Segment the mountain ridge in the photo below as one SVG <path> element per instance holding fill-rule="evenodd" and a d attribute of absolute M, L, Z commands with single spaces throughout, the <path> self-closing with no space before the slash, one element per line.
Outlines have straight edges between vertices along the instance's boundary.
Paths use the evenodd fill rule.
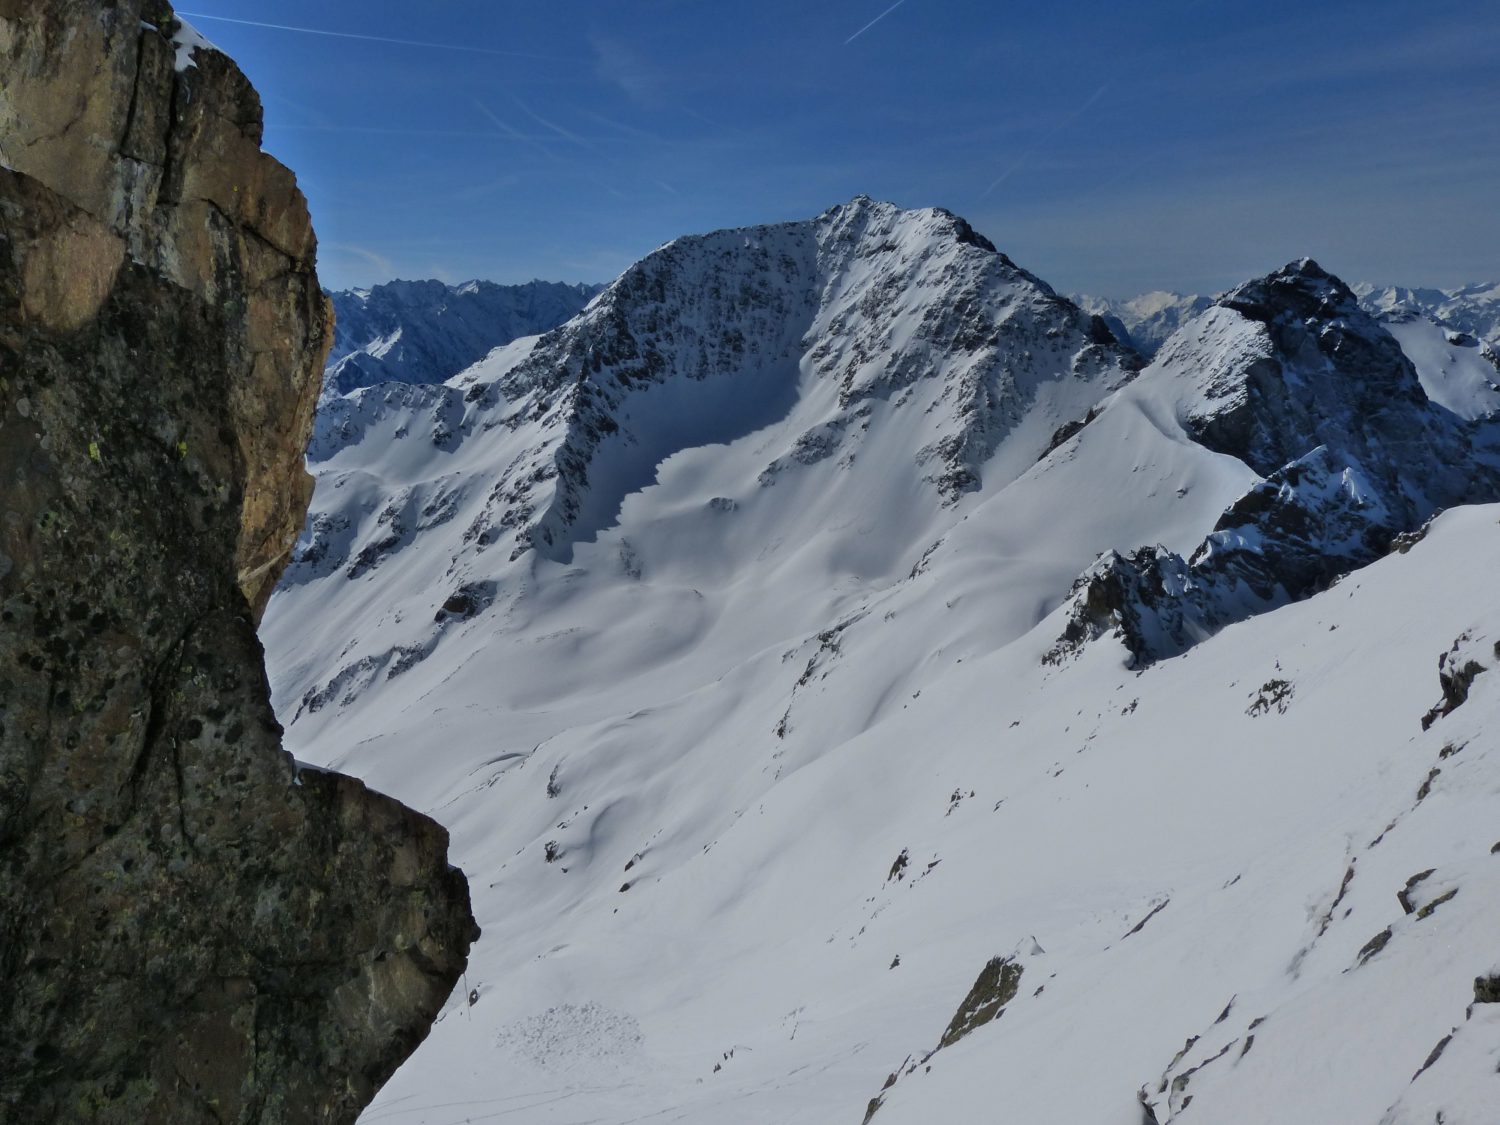
<path fill-rule="evenodd" d="M 396 280 L 364 289 L 327 292 L 335 311 L 335 339 L 326 364 L 325 393 L 342 393 L 385 382 L 422 384 L 441 383 L 516 338 L 540 334 L 573 317 L 602 286 L 539 281 L 509 286 L 475 279 L 455 286 L 437 280 L 413 281 Z"/>
<path fill-rule="evenodd" d="M 1147 550 L 1104 558 L 1075 588 L 1075 612 L 1058 653 L 1107 628 L 1119 628 L 1138 661 L 1173 655 L 1231 622 L 1289 601 L 1302 600 L 1385 553 L 1398 535 L 1414 533 L 1437 512 L 1455 504 L 1500 501 L 1500 466 L 1493 457 L 1498 432 L 1492 423 L 1464 419 L 1429 399 L 1415 368 L 1395 338 L 1361 308 L 1353 291 L 1308 258 L 1227 292 L 1196 324 L 1201 339 L 1227 318 L 1240 318 L 1227 331 L 1248 334 L 1241 362 L 1198 381 L 1200 403 L 1182 418 L 1185 432 L 1203 447 L 1244 460 L 1263 480 L 1228 507 L 1207 536 L 1187 560 L 1165 550 Z M 1152 367 L 1211 370 L 1210 361 L 1195 349 L 1191 326 L 1175 333 Z"/>
<path fill-rule="evenodd" d="M 838 414 L 800 436 L 785 460 L 766 467 L 765 484 L 787 465 L 833 456 L 860 423 L 859 406 L 874 399 L 900 398 L 923 375 L 919 355 L 964 353 L 970 358 L 953 410 L 973 422 L 917 451 L 946 503 L 972 488 L 997 439 L 988 429 L 996 415 L 1019 407 L 1002 397 L 1034 393 L 1018 383 L 1039 373 L 983 370 L 1004 334 L 1019 323 L 1003 317 L 974 333 L 961 306 L 955 320 L 930 304 L 903 313 L 919 322 L 898 324 L 889 310 L 881 339 L 851 338 L 841 331 L 854 305 L 868 315 L 879 304 L 967 273 L 954 300 L 976 304 L 975 288 L 1019 287 L 1066 319 L 1080 346 L 1073 374 L 1113 361 L 1121 377 L 1133 362 L 1100 324 L 1078 318 L 1076 308 L 978 237 L 967 223 L 942 209 L 904 213 L 863 196 L 808 223 L 749 228 L 674 240 L 623 274 L 577 322 L 544 337 L 532 353 L 498 380 L 473 382 L 466 396 L 484 406 L 515 404 L 501 424 L 514 428 L 529 410 L 550 424 L 545 399 L 569 383 L 566 430 L 552 464 L 532 461 L 498 497 L 507 514 L 473 532 L 483 546 L 516 510 L 536 508 L 530 486 L 555 474 L 559 492 L 537 523 L 518 529 L 515 551 L 557 545 L 579 514 L 594 446 L 622 424 L 617 416 L 626 395 L 678 369 L 702 383 L 717 369 L 771 368 L 791 363 L 811 332 L 822 335 L 807 354 L 821 379 L 838 379 Z M 680 340 L 654 338 L 663 317 L 690 315 L 670 307 L 669 290 L 675 283 L 677 300 L 690 300 L 699 288 L 713 296 L 695 316 L 703 322 L 728 323 L 747 318 L 719 335 L 689 329 Z M 905 272 L 866 288 L 861 280 L 847 282 L 871 256 L 911 254 L 895 268 Z M 712 259 L 740 240 L 755 259 L 753 279 L 718 274 Z M 921 223 L 926 248 L 903 247 L 901 224 Z M 897 346 L 886 364 L 872 362 L 875 347 Z M 801 297 L 783 291 L 804 276 L 806 289 Z M 719 300 L 723 287 L 741 286 L 733 299 Z M 688 272 L 693 282 L 676 282 L 674 271 Z M 652 441 L 626 432 L 624 442 Z M 822 286 L 821 306 L 808 303 Z"/>
<path fill-rule="evenodd" d="M 316 441 L 314 515 L 264 628 L 278 711 L 299 754 L 360 771 L 441 813 L 477 883 L 473 1005 L 451 1007 L 419 1069 L 402 1073 L 378 1112 L 412 1123 L 459 1088 L 478 1105 L 499 1066 L 539 1122 L 671 1113 L 707 1125 L 853 1120 L 876 1100 L 878 1125 L 991 1115 L 997 1081 L 1018 1117 L 1087 1123 L 1187 1115 L 1325 1125 L 1331 1104 L 1406 1125 L 1417 1105 L 1458 1110 L 1479 1095 L 1491 1031 L 1483 1007 L 1455 1039 L 1445 1090 L 1405 1080 L 1463 1015 L 1495 912 L 1477 784 L 1500 758 L 1481 726 L 1500 704 L 1481 673 L 1460 708 L 1420 726 L 1443 687 L 1432 665 L 1466 629 L 1454 667 L 1488 666 L 1484 601 L 1497 510 L 1468 502 L 1449 465 L 1488 457 L 1486 415 L 1464 371 L 1414 360 L 1336 279 L 1308 260 L 1246 283 L 1182 328 L 1146 367 L 1095 319 L 936 210 L 911 212 L 859 198 L 805 222 L 677 239 L 630 270 L 579 317 L 536 339 L 513 342 L 443 385 L 353 391 Z M 1115 559 L 1181 561 L 1093 599 L 1098 618 L 1060 655 L 1096 570 Z M 1201 614 L 1187 597 L 1194 565 L 1226 574 Z M 1427 867 L 1439 872 L 1403 923 L 1394 892 Z M 1241 1081 L 1265 1057 L 1280 1060 L 1287 1083 Z M 1359 953 L 1386 926 L 1388 950 Z"/>

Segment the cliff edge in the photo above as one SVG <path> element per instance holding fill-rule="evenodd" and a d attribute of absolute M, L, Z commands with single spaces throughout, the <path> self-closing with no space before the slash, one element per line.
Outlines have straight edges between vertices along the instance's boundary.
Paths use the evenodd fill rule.
<path fill-rule="evenodd" d="M 298 768 L 281 747 L 254 626 L 302 525 L 311 487 L 302 462 L 332 323 L 314 271 L 315 235 L 292 173 L 261 151 L 260 99 L 236 66 L 181 23 L 162 0 L 0 0 L 0 483 L 0 1122 L 350 1122 L 424 1035 L 461 974 L 476 930 L 463 875 L 447 863 L 447 833 L 437 824 L 349 778 Z"/>

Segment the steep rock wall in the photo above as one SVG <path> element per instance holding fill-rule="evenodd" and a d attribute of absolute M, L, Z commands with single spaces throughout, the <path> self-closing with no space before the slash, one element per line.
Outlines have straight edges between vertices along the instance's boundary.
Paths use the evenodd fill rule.
<path fill-rule="evenodd" d="M 313 267 L 315 238 L 293 175 L 260 150 L 260 101 L 231 60 L 194 40 L 160 0 L 0 0 L 0 913 L 0 1122 L 351 1121 L 425 1034 L 462 971 L 475 930 L 463 875 L 447 864 L 447 834 L 435 823 L 345 777 L 295 769 L 271 710 L 255 624 L 303 520 L 311 485 L 301 463 L 332 325 Z"/>

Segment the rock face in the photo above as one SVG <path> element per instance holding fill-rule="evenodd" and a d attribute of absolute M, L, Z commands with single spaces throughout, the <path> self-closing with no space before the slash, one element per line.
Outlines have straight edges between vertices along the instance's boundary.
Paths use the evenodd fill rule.
<path fill-rule="evenodd" d="M 868 1125 L 883 1105 L 886 1095 L 902 1077 L 915 1073 L 919 1067 L 924 1067 L 937 1053 L 955 1045 L 973 1032 L 1003 1016 L 1007 1005 L 1016 997 L 1024 971 L 1024 965 L 1013 957 L 994 957 L 986 964 L 945 1030 L 938 1045 L 919 1059 L 908 1058 L 899 1069 L 889 1075 L 880 1093 L 867 1104 L 863 1125 Z"/>
<path fill-rule="evenodd" d="M 982 475 L 1024 471 L 988 463 L 1003 441 L 1056 406 L 1079 415 L 1129 379 L 1141 364 L 1099 318 L 1088 315 L 1006 257 L 961 218 L 940 208 L 910 212 L 862 195 L 809 221 L 714 232 L 675 240 L 629 268 L 572 321 L 545 335 L 525 357 L 494 379 L 477 369 L 465 399 L 484 413 L 505 412 L 480 424 L 516 430 L 536 424 L 544 439 L 509 466 L 466 537 L 484 547 L 507 539 L 514 558 L 530 550 L 566 555 L 571 540 L 590 533 L 588 509 L 601 506 L 593 478 L 601 454 L 610 444 L 650 451 L 650 463 L 627 467 L 615 477 L 649 480 L 656 462 L 685 445 L 729 441 L 725 420 L 737 416 L 747 432 L 771 421 L 788 382 L 802 368 L 833 401 L 835 410 L 760 473 L 765 488 L 796 468 L 831 459 L 851 463 L 878 403 L 928 416 L 927 439 L 912 455 L 924 481 L 946 506 L 980 487 Z M 749 394 L 746 402 L 716 402 L 708 424 L 654 411 L 652 423 L 631 425 L 632 406 L 654 390 L 675 385 Z M 1034 459 L 1045 450 L 1045 438 L 1015 443 Z"/>
<path fill-rule="evenodd" d="M 463 875 L 448 865 L 443 828 L 350 779 L 298 768 L 280 746 L 254 625 L 301 526 L 311 486 L 301 461 L 332 325 L 313 270 L 314 234 L 292 174 L 261 151 L 259 98 L 232 62 L 200 41 L 162 2 L 0 2 L 0 495 L 0 1122 L 350 1121 L 424 1035 L 461 972 L 475 931 Z"/>
<path fill-rule="evenodd" d="M 1185 435 L 1215 453 L 1237 458 L 1263 479 L 1229 506 L 1207 537 L 1187 560 L 1160 547 L 1106 554 L 1075 586 L 1073 615 L 1052 659 L 1105 632 L 1118 631 L 1138 663 L 1171 656 L 1233 622 L 1320 591 L 1342 576 L 1376 559 L 1442 509 L 1456 504 L 1490 502 L 1500 496 L 1493 419 L 1466 419 L 1430 399 L 1398 341 L 1360 307 L 1354 292 L 1307 258 L 1228 292 L 1200 321 L 1172 338 L 1142 380 L 1188 371 L 1194 386 L 1180 416 Z"/>
<path fill-rule="evenodd" d="M 395 281 L 368 289 L 335 292 L 330 295 L 336 314 L 336 332 L 325 381 L 329 393 L 340 394 L 386 382 L 438 384 L 484 358 L 491 350 L 522 337 L 549 332 L 580 312 L 601 286 L 535 281 L 520 285 L 502 285 L 486 281 L 471 281 L 458 286 L 428 279 L 424 281 Z"/>

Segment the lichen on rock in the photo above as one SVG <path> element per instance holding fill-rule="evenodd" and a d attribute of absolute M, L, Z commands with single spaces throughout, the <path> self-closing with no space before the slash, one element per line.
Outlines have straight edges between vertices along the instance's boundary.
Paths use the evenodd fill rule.
<path fill-rule="evenodd" d="M 351 1121 L 422 1038 L 462 971 L 475 930 L 463 875 L 449 865 L 443 828 L 349 778 L 298 769 L 281 747 L 254 625 L 302 524 L 311 485 L 301 463 L 332 325 L 314 270 L 315 236 L 292 174 L 261 151 L 259 98 L 230 59 L 201 47 L 177 70 L 173 11 L 160 0 L 0 2 L 0 445 L 0 1122 Z"/>
<path fill-rule="evenodd" d="M 1024 969 L 1022 965 L 1012 958 L 996 957 L 987 963 L 942 1036 L 939 1049 L 951 1046 L 978 1028 L 994 1020 L 1003 1014 L 1005 1007 L 1016 995 Z"/>
<path fill-rule="evenodd" d="M 1015 957 L 992 957 L 986 964 L 958 1008 L 936 1047 L 915 1060 L 909 1057 L 896 1071 L 891 1073 L 878 1094 L 868 1102 L 862 1125 L 868 1125 L 883 1106 L 888 1093 L 904 1075 L 913 1073 L 918 1066 L 931 1067 L 927 1065 L 940 1051 L 953 1046 L 976 1030 L 1000 1018 L 1018 993 L 1025 966 Z"/>

